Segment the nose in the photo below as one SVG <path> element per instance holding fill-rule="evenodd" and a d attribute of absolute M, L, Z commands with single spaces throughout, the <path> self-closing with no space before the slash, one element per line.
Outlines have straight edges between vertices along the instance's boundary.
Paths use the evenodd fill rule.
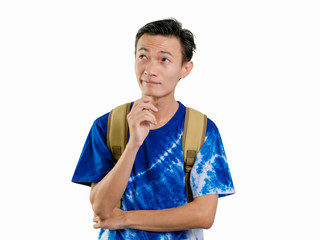
<path fill-rule="evenodd" d="M 149 76 L 156 76 L 157 74 L 157 65 L 154 61 L 150 61 L 145 65 L 144 74 L 145 74 Z"/>

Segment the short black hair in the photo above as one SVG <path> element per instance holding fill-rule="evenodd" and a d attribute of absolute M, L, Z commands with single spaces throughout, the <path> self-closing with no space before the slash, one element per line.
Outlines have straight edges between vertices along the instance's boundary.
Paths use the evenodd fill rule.
<path fill-rule="evenodd" d="M 194 41 L 194 36 L 192 32 L 187 29 L 183 29 L 180 22 L 173 18 L 169 18 L 148 23 L 141 28 L 139 30 L 136 35 L 135 42 L 135 54 L 138 41 L 142 36 L 143 34 L 154 35 L 172 36 L 176 37 L 180 40 L 182 51 L 182 63 L 192 60 L 193 53 L 196 49 L 196 45 Z"/>

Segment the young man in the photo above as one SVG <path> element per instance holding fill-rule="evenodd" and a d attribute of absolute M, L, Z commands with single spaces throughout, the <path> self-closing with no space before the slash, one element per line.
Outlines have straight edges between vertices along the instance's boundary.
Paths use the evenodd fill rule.
<path fill-rule="evenodd" d="M 192 56 L 195 49 L 193 34 L 188 30 L 182 28 L 181 23 L 173 19 L 166 19 L 147 24 L 139 30 L 136 36 L 135 55 L 135 70 L 138 83 L 142 93 L 142 98 L 135 101 L 127 117 L 129 128 L 128 142 L 124 151 L 116 164 L 110 150 L 106 144 L 108 113 L 97 119 L 92 126 L 73 177 L 72 181 L 91 186 L 90 199 L 94 213 L 94 228 L 101 228 L 99 239 L 203 239 L 203 230 L 211 227 L 214 221 L 217 205 L 218 197 L 234 194 L 234 188 L 221 139 L 217 128 L 211 120 L 207 119 L 207 124 L 205 141 L 197 155 L 190 178 L 194 201 L 187 203 L 185 172 L 183 162 L 182 140 L 185 110 L 185 106 L 175 100 L 174 92 L 179 80 L 188 76 L 193 67 Z M 121 210 L 116 207 L 121 198 L 122 200 Z"/>

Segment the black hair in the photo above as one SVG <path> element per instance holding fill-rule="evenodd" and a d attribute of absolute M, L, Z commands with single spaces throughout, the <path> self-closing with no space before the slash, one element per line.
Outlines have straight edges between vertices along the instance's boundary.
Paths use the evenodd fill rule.
<path fill-rule="evenodd" d="M 194 41 L 194 36 L 192 32 L 187 29 L 183 29 L 180 22 L 173 18 L 169 18 L 148 23 L 141 28 L 139 30 L 136 35 L 135 42 L 135 53 L 138 41 L 142 36 L 143 34 L 154 35 L 172 36 L 176 37 L 180 40 L 182 51 L 182 63 L 192 60 L 193 53 L 196 49 L 196 45 Z"/>

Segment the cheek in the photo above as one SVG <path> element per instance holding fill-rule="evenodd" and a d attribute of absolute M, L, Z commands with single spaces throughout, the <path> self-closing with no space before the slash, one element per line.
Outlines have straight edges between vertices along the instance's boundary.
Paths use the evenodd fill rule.
<path fill-rule="evenodd" d="M 135 69 L 137 73 L 141 72 L 140 73 L 144 71 L 145 67 L 145 63 L 141 61 L 138 61 L 138 59 L 135 63 Z"/>
<path fill-rule="evenodd" d="M 135 70 L 136 76 L 139 76 L 141 71 L 141 64 L 139 64 L 136 62 L 134 66 Z"/>
<path fill-rule="evenodd" d="M 175 67 L 171 67 L 169 68 L 165 71 L 164 71 L 168 78 L 175 80 L 180 78 L 181 74 L 181 73 L 180 69 L 179 69 Z"/>

